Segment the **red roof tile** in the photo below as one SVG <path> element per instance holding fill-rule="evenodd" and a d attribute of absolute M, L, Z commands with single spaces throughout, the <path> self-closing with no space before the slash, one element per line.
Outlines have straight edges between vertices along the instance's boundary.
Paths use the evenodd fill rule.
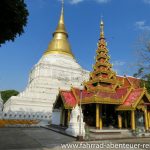
<path fill-rule="evenodd" d="M 131 105 L 135 103 L 136 100 L 137 102 L 137 98 L 138 100 L 141 95 L 143 91 L 143 89 L 136 89 L 132 91 L 127 98 L 124 103 L 123 106 L 133 106 Z"/>
<path fill-rule="evenodd" d="M 107 98 L 108 97 L 112 99 L 117 99 L 115 100 L 120 99 L 126 95 L 128 90 L 126 89 L 128 88 L 121 88 L 117 89 L 115 93 L 105 92 L 98 92 L 98 94 L 96 94 L 103 98 Z"/>
<path fill-rule="evenodd" d="M 85 90 L 82 91 L 82 97 L 83 99 L 87 97 L 88 97 L 88 98 L 93 96 L 94 95 L 101 96 L 99 97 L 105 98 L 109 98 L 107 97 L 114 99 L 119 99 L 123 97 L 127 94 L 128 88 L 118 88 L 115 93 L 107 92 L 103 92 L 101 91 L 96 93 L 88 92 Z M 80 90 L 78 89 L 73 89 L 75 90 L 75 94 L 79 97 L 80 97 Z"/>
<path fill-rule="evenodd" d="M 70 91 L 61 91 L 60 94 L 61 92 L 61 96 L 63 96 L 63 100 L 66 106 L 69 107 L 74 107 L 75 106 L 77 102 L 72 92 Z"/>
<path fill-rule="evenodd" d="M 139 88 L 140 83 L 140 79 L 139 79 L 132 77 L 127 77 L 117 76 L 117 79 L 120 81 L 124 80 L 124 84 L 121 88 L 117 88 L 114 94 L 108 91 L 109 92 L 101 91 L 95 93 L 93 92 L 89 92 L 86 90 L 82 90 L 82 99 L 89 98 L 95 95 L 98 97 L 106 99 L 105 98 L 115 99 L 114 100 L 114 102 L 118 100 L 122 99 L 127 95 L 129 87 L 131 87 L 131 83 L 135 89 L 130 93 L 124 102 L 123 105 L 119 105 L 122 106 L 132 106 L 135 102 L 141 95 L 143 91 L 143 89 Z M 74 87 L 72 91 L 62 91 L 60 92 L 62 97 L 63 97 L 64 104 L 68 107 L 73 107 L 77 104 L 78 100 L 79 97 L 80 99 L 81 94 L 81 90 Z"/>
<path fill-rule="evenodd" d="M 127 87 L 132 85 L 131 84 L 135 87 L 133 88 L 140 88 L 140 79 L 134 77 L 126 76 L 128 77 L 124 76 L 117 76 L 117 80 L 121 81 L 124 80 L 124 82 L 123 87 Z"/>
<path fill-rule="evenodd" d="M 94 93 L 90 92 L 85 91 L 87 90 L 82 90 L 82 99 L 83 98 L 87 97 L 91 97 L 95 94 Z M 76 88 L 74 88 L 75 94 L 79 97 L 80 97 L 81 91 L 81 90 L 80 90 Z"/>

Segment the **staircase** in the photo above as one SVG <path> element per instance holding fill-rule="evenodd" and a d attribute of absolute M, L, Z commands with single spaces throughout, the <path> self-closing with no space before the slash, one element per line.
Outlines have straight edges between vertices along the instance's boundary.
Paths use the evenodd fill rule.
<path fill-rule="evenodd" d="M 129 138 L 133 137 L 133 135 L 131 131 L 132 130 L 124 129 L 104 129 L 102 130 L 90 128 L 89 133 L 90 134 L 86 137 L 84 138 L 89 138 L 89 140 L 100 140 L 104 139 L 102 140 L 108 139 L 106 140 L 112 139 L 116 139 Z"/>

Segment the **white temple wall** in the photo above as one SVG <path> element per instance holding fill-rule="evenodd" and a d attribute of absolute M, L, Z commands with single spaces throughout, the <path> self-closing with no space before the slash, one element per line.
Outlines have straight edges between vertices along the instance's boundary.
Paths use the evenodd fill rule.
<path fill-rule="evenodd" d="M 61 110 L 57 109 L 54 109 L 52 115 L 52 124 L 56 125 L 60 125 L 60 122 Z"/>

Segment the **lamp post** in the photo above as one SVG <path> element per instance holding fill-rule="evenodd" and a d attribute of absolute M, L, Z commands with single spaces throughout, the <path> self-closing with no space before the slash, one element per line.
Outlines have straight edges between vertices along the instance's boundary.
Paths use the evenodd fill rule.
<path fill-rule="evenodd" d="M 80 110 L 82 110 L 81 106 L 82 94 L 82 89 L 80 89 L 80 101 L 79 105 L 80 111 L 79 124 L 79 135 L 77 137 L 78 142 L 79 141 L 83 141 L 82 129 L 82 125 L 81 118 L 82 120 L 81 116 L 82 118 L 81 114 L 82 116 L 82 111 Z M 82 84 L 81 85 L 82 87 Z"/>

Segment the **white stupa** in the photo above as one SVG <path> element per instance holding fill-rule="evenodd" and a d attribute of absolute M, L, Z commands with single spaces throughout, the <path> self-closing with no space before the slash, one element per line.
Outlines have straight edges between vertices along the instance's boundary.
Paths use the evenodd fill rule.
<path fill-rule="evenodd" d="M 48 120 L 51 118 L 52 108 L 57 96 L 59 89 L 64 89 L 68 90 L 72 86 L 76 87 L 80 87 L 80 86 L 83 81 L 88 79 L 89 72 L 83 69 L 76 61 L 72 53 L 68 39 L 68 34 L 66 31 L 64 21 L 64 9 L 62 4 L 62 9 L 60 19 L 58 23 L 56 30 L 53 34 L 53 37 L 47 49 L 42 57 L 39 61 L 33 68 L 30 73 L 29 77 L 29 81 L 26 89 L 17 96 L 13 96 L 5 103 L 3 111 L 4 118 L 12 119 L 35 119 Z"/>

